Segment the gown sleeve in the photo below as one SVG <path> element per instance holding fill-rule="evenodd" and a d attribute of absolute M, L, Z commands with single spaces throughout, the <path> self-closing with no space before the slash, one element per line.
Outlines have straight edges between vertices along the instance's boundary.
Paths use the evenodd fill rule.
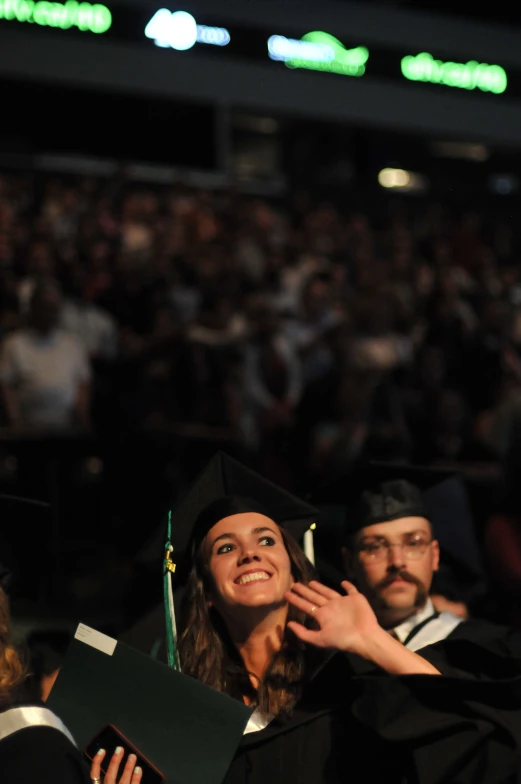
<path fill-rule="evenodd" d="M 90 784 L 88 769 L 79 752 L 64 735 L 51 727 L 27 727 L 0 741 L 0 782 L 22 784 Z"/>
<path fill-rule="evenodd" d="M 356 694 L 351 704 L 353 717 L 378 738 L 389 744 L 403 760 L 404 767 L 408 772 L 406 781 L 421 784 L 467 784 L 478 782 L 497 784 L 516 780 L 516 772 L 521 769 L 521 661 L 518 635 L 491 633 L 470 635 L 471 639 L 450 639 L 421 650 L 419 654 L 433 663 L 442 672 L 441 676 L 412 675 L 399 677 L 368 675 L 355 676 Z"/>

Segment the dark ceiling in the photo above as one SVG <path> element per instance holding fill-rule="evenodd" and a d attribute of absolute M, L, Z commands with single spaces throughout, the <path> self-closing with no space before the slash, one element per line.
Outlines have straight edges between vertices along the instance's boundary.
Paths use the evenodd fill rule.
<path fill-rule="evenodd" d="M 508 25 L 521 26 L 521 8 L 518 3 L 493 3 L 476 0 L 472 2 L 461 0 L 438 0 L 434 2 L 427 0 L 364 0 L 364 6 L 367 2 L 385 7 L 391 6 L 409 10 L 418 10 L 431 12 L 469 20 Z"/>

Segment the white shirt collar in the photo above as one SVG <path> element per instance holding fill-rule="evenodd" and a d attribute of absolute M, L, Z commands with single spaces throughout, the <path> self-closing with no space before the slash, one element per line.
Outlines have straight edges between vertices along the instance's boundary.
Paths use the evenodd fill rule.
<path fill-rule="evenodd" d="M 429 597 L 424 606 L 417 612 L 412 615 L 399 625 L 392 630 L 400 642 L 404 643 L 411 631 L 419 624 L 426 620 L 436 612 L 433 603 Z"/>
<path fill-rule="evenodd" d="M 247 734 L 263 730 L 273 720 L 274 716 L 268 713 L 262 713 L 257 707 L 250 717 L 243 734 Z"/>

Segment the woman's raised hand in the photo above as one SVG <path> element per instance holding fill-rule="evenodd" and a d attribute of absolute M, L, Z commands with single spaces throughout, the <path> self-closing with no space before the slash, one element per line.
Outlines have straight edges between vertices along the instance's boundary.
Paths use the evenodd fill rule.
<path fill-rule="evenodd" d="M 310 630 L 298 622 L 290 621 L 287 626 L 302 640 L 317 647 L 335 649 L 341 651 L 356 653 L 365 657 L 372 637 L 381 635 L 381 628 L 367 599 L 348 581 L 342 582 L 342 588 L 346 591 L 346 595 L 342 595 L 316 581 L 312 581 L 308 586 L 296 582 L 285 595 L 288 602 L 314 619 L 319 626 L 319 630 Z"/>
<path fill-rule="evenodd" d="M 101 765 L 106 755 L 105 749 L 100 749 L 93 759 L 90 774 L 91 779 L 95 782 L 101 781 L 105 784 L 139 784 L 142 776 L 142 769 L 136 766 L 137 759 L 134 754 L 130 754 L 123 770 L 118 779 L 119 768 L 124 757 L 124 750 L 121 746 L 115 750 L 104 778 L 101 772 Z"/>
<path fill-rule="evenodd" d="M 319 630 L 311 630 L 297 622 L 291 621 L 287 624 L 297 636 L 305 642 L 319 647 L 354 653 L 372 662 L 390 674 L 400 675 L 405 674 L 440 675 L 439 671 L 429 662 L 416 653 L 405 648 L 398 640 L 394 639 L 380 626 L 368 601 L 350 582 L 344 581 L 341 587 L 347 592 L 344 596 L 316 581 L 312 581 L 308 586 L 296 582 L 285 595 L 289 603 L 305 612 L 317 622 Z"/>

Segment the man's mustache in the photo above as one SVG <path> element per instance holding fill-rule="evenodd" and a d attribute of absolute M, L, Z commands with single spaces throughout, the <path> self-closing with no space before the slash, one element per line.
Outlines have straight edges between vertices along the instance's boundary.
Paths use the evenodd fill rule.
<path fill-rule="evenodd" d="M 375 590 L 379 590 L 386 587 L 391 584 L 397 579 L 401 579 L 407 582 L 414 584 L 419 590 L 424 590 L 424 586 L 420 580 L 406 571 L 406 570 L 397 569 L 392 571 L 375 586 Z"/>

